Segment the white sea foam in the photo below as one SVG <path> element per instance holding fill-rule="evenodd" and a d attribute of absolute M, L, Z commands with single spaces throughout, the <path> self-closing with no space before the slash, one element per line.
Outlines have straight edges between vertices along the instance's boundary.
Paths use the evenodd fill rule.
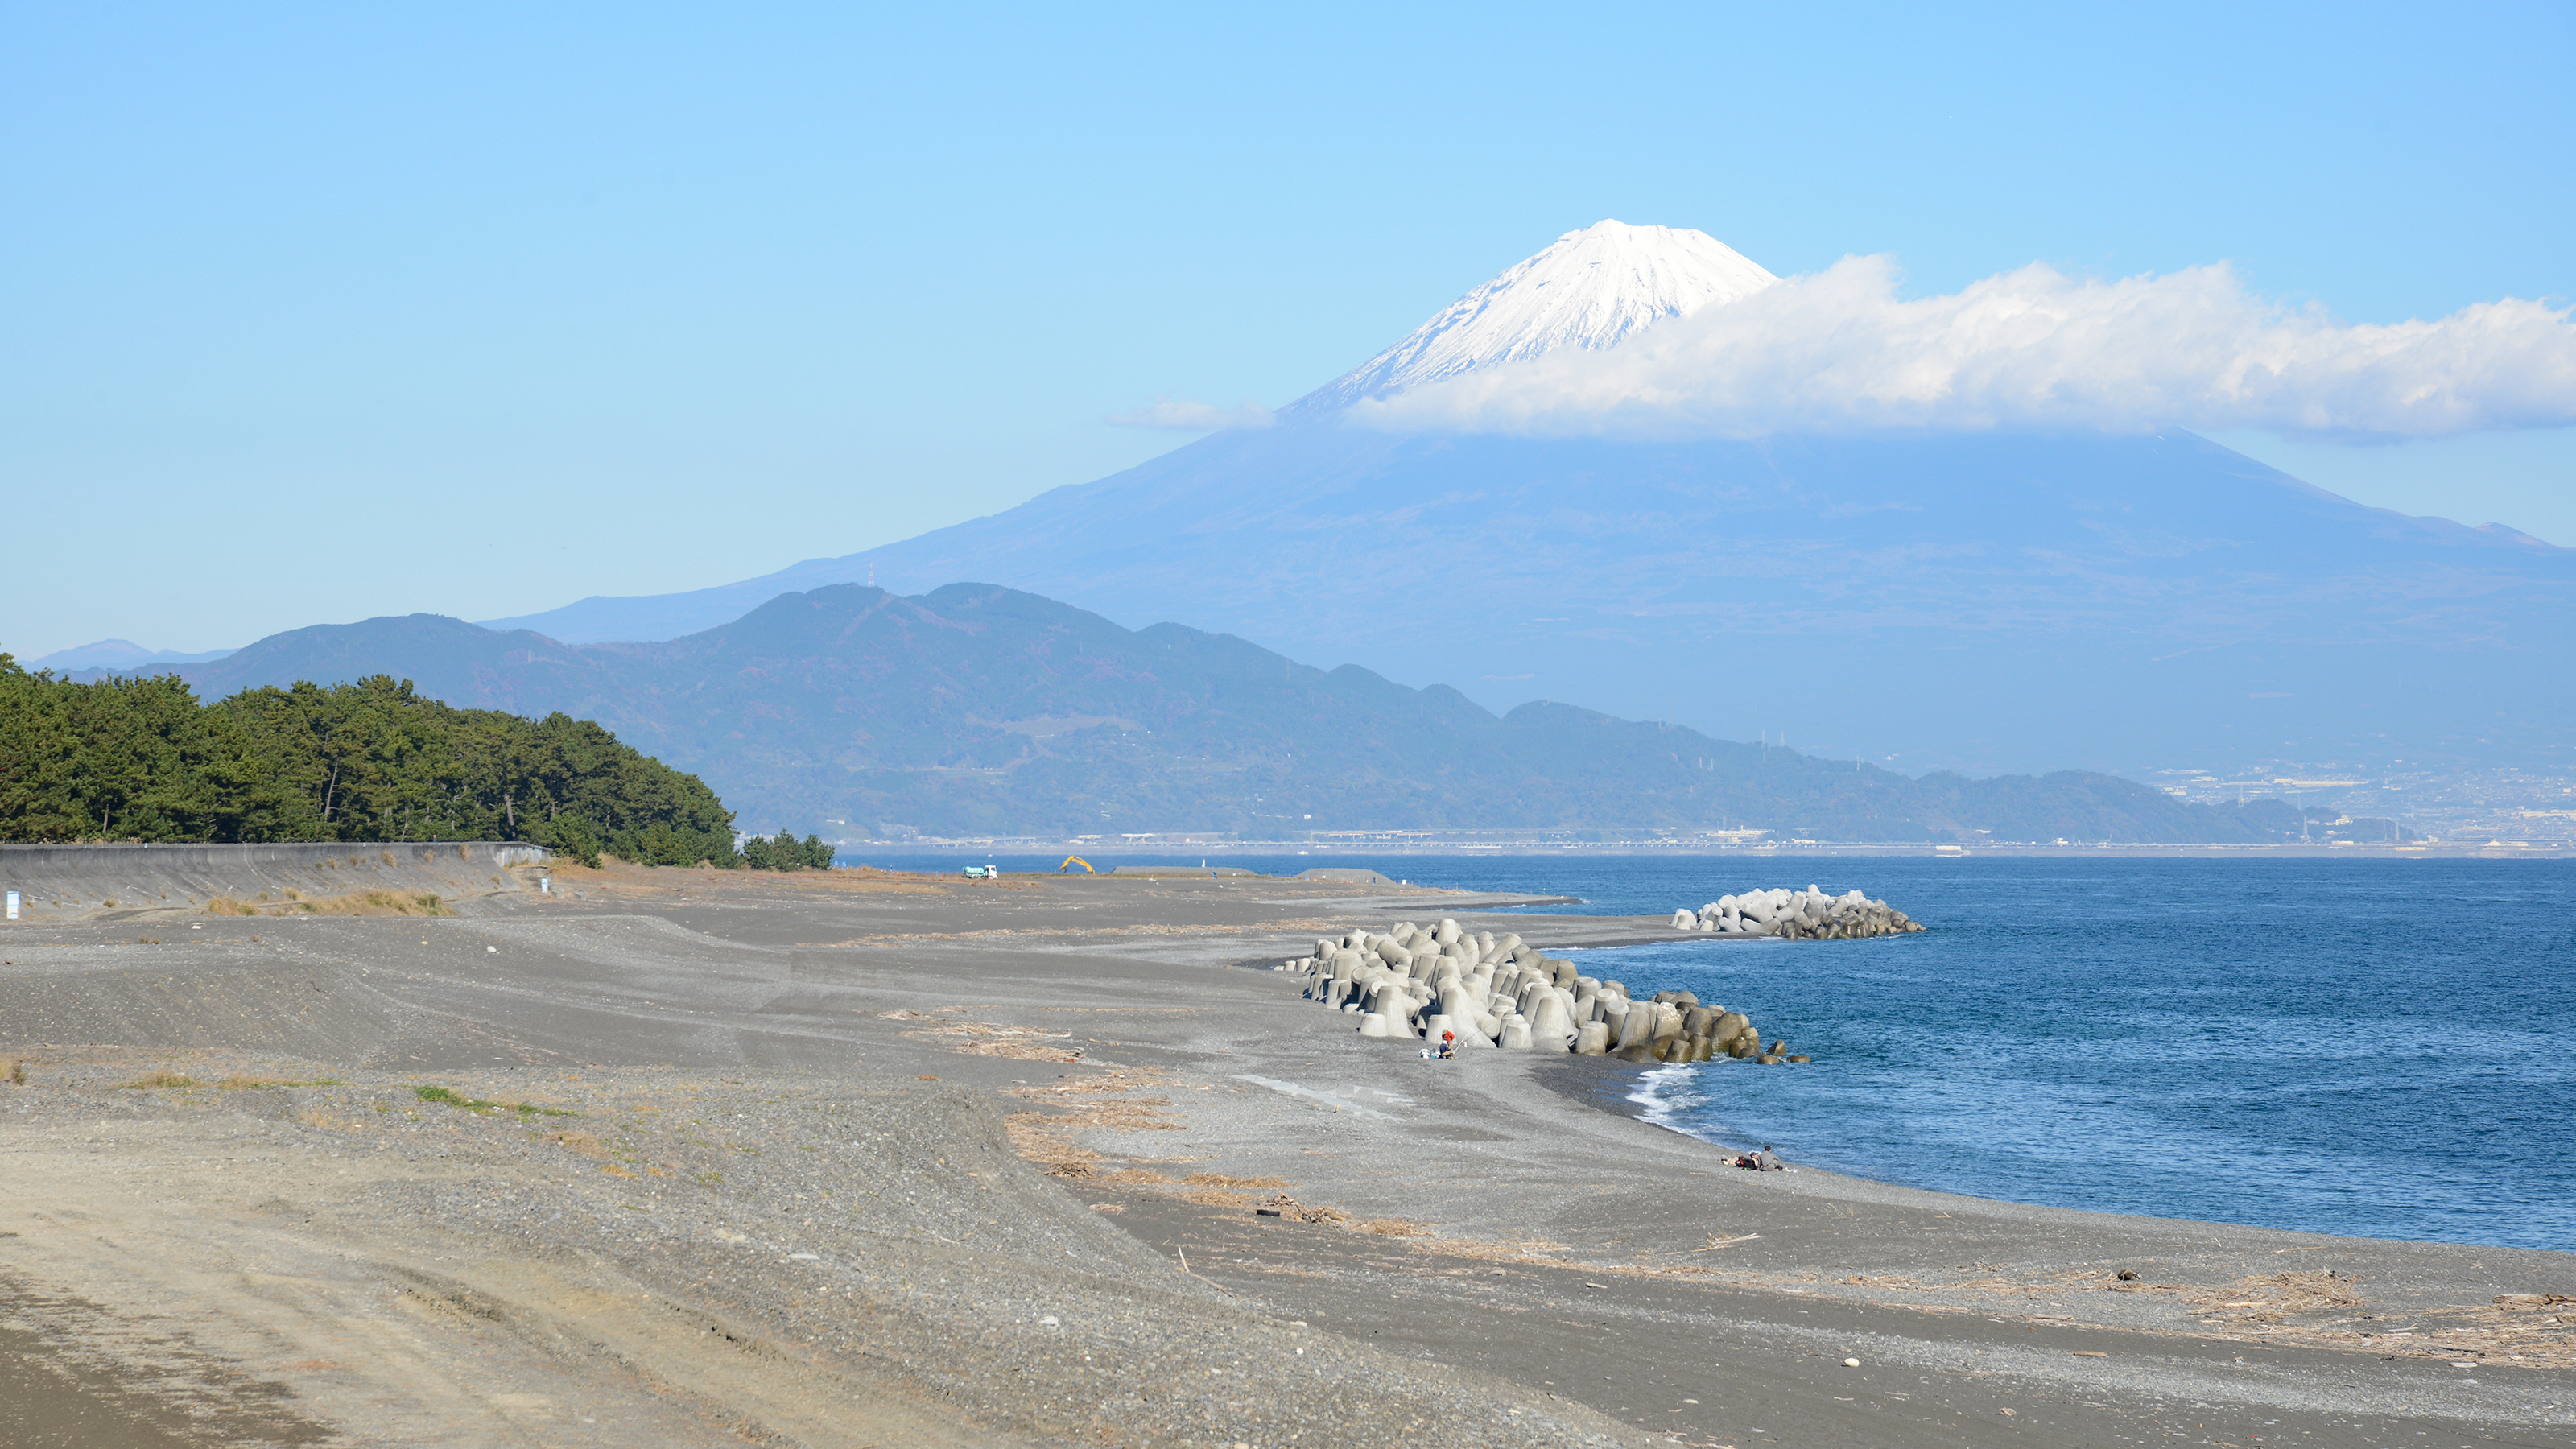
<path fill-rule="evenodd" d="M 1639 1119 L 1667 1130 L 1706 1141 L 1716 1141 L 1705 1130 L 1689 1121 L 1689 1112 L 1705 1103 L 1705 1095 L 1696 1089 L 1701 1077 L 1696 1066 L 1687 1064 L 1663 1064 L 1644 1072 L 1626 1099 L 1640 1107 Z"/>

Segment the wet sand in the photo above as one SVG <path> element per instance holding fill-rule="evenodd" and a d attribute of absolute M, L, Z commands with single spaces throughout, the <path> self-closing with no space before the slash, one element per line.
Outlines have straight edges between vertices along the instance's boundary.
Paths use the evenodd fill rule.
<path fill-rule="evenodd" d="M 1474 913 L 1462 898 L 1349 883 L 1077 877 L 984 884 L 566 869 L 555 897 L 495 892 L 458 919 L 142 919 L 11 927 L 0 939 L 0 1056 L 28 1060 L 29 1084 L 1 1090 L 0 1381 L 49 1384 L 132 1430 L 63 1443 L 1486 1444 L 2576 1444 L 2576 1304 L 2495 1304 L 2497 1295 L 2576 1295 L 2576 1255 L 2355 1240 L 1997 1204 L 1809 1172 L 1755 1175 L 1720 1166 L 1717 1150 L 1636 1120 L 1624 1100 L 1637 1069 L 1596 1060 L 1489 1051 L 1444 1064 L 1357 1034 L 1266 967 L 1324 931 Z M 1551 949 L 1671 938 L 1661 921 L 1512 915 L 1490 921 Z"/>

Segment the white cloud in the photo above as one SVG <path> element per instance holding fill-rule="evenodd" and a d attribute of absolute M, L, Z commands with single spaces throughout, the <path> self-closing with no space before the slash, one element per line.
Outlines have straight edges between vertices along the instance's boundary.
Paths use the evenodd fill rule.
<path fill-rule="evenodd" d="M 1718 436 L 1882 428 L 2262 428 L 2292 436 L 2351 439 L 2425 437 L 2576 422 L 2576 329 L 2567 310 L 2516 299 L 2476 304 L 2437 321 L 2340 327 L 2318 306 L 2293 307 L 2249 296 L 2226 264 L 2116 281 L 2080 280 L 2036 264 L 1939 297 L 1899 301 L 1892 261 L 1867 256 L 1784 281 L 1746 298 L 1663 323 L 1603 352 L 1563 352 L 1480 370 L 1352 408 L 1352 421 L 1375 428 L 1571 435 Z"/>
<path fill-rule="evenodd" d="M 1229 408 L 1159 396 L 1151 403 L 1128 412 L 1112 415 L 1105 420 L 1115 426 L 1188 432 L 1211 432 L 1230 428 L 1270 426 L 1275 419 L 1270 409 L 1248 401 Z"/>

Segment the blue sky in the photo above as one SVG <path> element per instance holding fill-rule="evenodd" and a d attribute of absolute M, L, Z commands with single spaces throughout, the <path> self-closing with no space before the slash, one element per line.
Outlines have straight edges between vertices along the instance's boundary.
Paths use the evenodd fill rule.
<path fill-rule="evenodd" d="M 202 650 L 305 624 L 423 610 L 479 619 L 544 609 L 584 595 L 695 588 L 900 538 L 1123 467 L 1183 440 L 1105 423 L 1159 396 L 1280 404 L 1350 367 L 1558 233 L 1608 217 L 1703 229 L 1783 275 L 1890 253 L 1909 293 L 1941 293 L 2032 261 L 2105 278 L 2231 261 L 2250 289 L 2364 323 L 2433 317 L 2504 296 L 2576 299 L 2576 177 L 2565 110 L 2576 10 L 2564 4 L 2480 8 L 1843 9 L 1821 17 L 1767 7 L 964 10 L 749 7 L 33 7 L 0 11 L 0 490 L 12 559 L 0 576 L 0 646 L 26 657 L 104 636 Z M 2367 447 L 2223 439 L 2363 501 L 2576 541 L 2576 435 L 2556 429 Z"/>

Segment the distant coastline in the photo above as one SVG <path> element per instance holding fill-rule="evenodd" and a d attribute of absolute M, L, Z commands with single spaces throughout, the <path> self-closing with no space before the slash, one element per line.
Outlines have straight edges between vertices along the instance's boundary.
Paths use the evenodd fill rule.
<path fill-rule="evenodd" d="M 1542 837 L 1486 838 L 1420 836 L 1397 831 L 1350 842 L 1221 840 L 1175 832 L 1132 839 L 1036 839 L 1015 837 L 842 841 L 835 848 L 851 864 L 868 855 L 1038 856 L 1069 850 L 1088 856 L 1311 856 L 1321 863 L 1340 856 L 1418 855 L 1443 858 L 1512 855 L 1704 856 L 1760 859 L 1775 857 L 1975 858 L 1980 857 L 2359 859 L 2560 859 L 2576 857 L 2576 845 L 2542 842 L 2409 842 L 2402 844 L 2203 844 L 2007 842 L 1957 843 L 1784 841 L 1735 843 L 1690 839 L 1619 839 L 1574 841 Z"/>

